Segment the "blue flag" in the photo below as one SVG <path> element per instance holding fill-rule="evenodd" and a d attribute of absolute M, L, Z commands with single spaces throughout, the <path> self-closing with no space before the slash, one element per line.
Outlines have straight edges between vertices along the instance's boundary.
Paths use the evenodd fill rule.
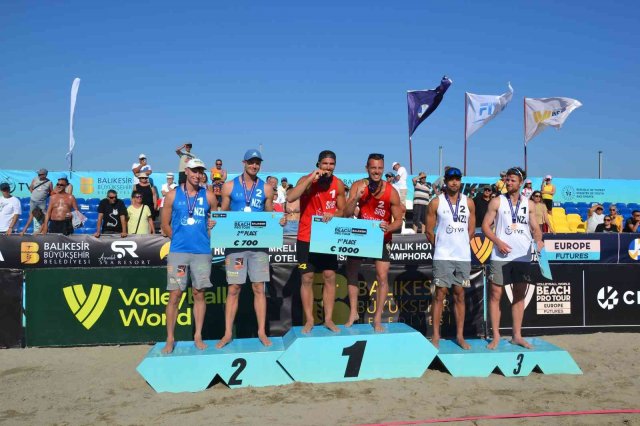
<path fill-rule="evenodd" d="M 446 91 L 452 83 L 452 80 L 445 76 L 441 80 L 440 84 L 436 89 L 428 90 L 407 91 L 408 108 L 409 136 L 411 136 L 420 124 L 435 111 L 441 102 Z"/>

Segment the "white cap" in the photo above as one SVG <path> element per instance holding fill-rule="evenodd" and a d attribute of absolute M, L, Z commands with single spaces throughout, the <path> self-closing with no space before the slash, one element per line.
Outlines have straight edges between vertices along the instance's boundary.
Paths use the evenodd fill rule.
<path fill-rule="evenodd" d="M 142 153 L 141 153 L 138 158 L 140 159 L 144 159 L 142 158 L 146 159 L 146 155 Z"/>
<path fill-rule="evenodd" d="M 185 167 L 188 168 L 192 169 L 197 168 L 202 168 L 206 169 L 205 163 L 201 160 L 197 158 L 192 158 L 192 159 L 188 161 Z"/>
<path fill-rule="evenodd" d="M 552 176 L 551 175 L 547 175 L 546 174 L 545 179 L 552 179 Z"/>
<path fill-rule="evenodd" d="M 169 178 L 169 177 L 173 178 L 174 177 L 174 173 L 170 172 L 168 173 L 167 173 L 166 177 Z"/>
<path fill-rule="evenodd" d="M 396 165 L 400 165 L 399 164 L 398 162 L 393 162 L 392 164 L 392 168 L 396 166 Z"/>

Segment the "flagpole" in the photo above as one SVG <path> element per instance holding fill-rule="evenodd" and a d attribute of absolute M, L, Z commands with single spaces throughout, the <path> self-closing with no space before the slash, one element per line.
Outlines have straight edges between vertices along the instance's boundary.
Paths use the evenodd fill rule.
<path fill-rule="evenodd" d="M 523 97 L 523 131 L 524 153 L 524 165 L 525 173 L 527 173 L 527 153 L 526 132 L 526 97 Z"/>
<path fill-rule="evenodd" d="M 410 164 L 409 162 L 410 168 L 410 174 L 413 174 L 412 167 L 412 142 L 411 135 L 409 135 L 409 156 Z"/>
<path fill-rule="evenodd" d="M 467 174 L 467 114 L 467 97 L 465 92 L 464 98 L 465 96 L 464 109 L 464 118 L 465 116 L 464 123 L 464 166 L 463 168 L 465 177 Z"/>

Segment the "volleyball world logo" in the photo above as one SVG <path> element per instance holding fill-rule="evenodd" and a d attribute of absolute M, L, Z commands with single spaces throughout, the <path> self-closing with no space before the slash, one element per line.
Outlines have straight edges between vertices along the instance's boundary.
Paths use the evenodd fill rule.
<path fill-rule="evenodd" d="M 640 260 L 640 239 L 634 239 L 629 245 L 628 252 L 630 257 L 634 260 Z"/>

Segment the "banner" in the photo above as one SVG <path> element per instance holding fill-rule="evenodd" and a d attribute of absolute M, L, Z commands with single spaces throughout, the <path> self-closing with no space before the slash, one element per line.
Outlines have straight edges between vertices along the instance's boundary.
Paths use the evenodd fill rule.
<path fill-rule="evenodd" d="M 488 95 L 478 95 L 470 93 L 465 93 L 466 104 L 465 129 L 466 129 L 465 138 L 467 139 L 473 134 L 503 111 L 511 100 L 513 95 L 513 90 L 509 82 L 508 84 L 508 91 L 500 96 Z"/>
<path fill-rule="evenodd" d="M 68 161 L 70 171 L 72 166 L 72 160 L 73 150 L 75 145 L 74 130 L 74 117 L 76 101 L 80 83 L 80 78 L 75 78 L 72 84 L 71 92 L 70 107 L 70 127 L 69 150 L 66 156 Z"/>
<path fill-rule="evenodd" d="M 540 133 L 549 126 L 560 129 L 573 110 L 582 106 L 581 102 L 570 98 L 557 97 L 553 98 L 525 98 L 525 144 Z"/>
<path fill-rule="evenodd" d="M 24 275 L 23 271 L 14 269 L 0 269 L 0 348 L 20 347 L 23 343 L 22 315 L 23 299 L 23 285 Z"/>
<path fill-rule="evenodd" d="M 444 76 L 441 81 L 440 85 L 436 89 L 426 90 L 415 90 L 407 92 L 408 114 L 409 134 L 410 138 L 420 124 L 434 112 L 442 101 L 444 95 L 453 81 L 446 76 Z"/>

